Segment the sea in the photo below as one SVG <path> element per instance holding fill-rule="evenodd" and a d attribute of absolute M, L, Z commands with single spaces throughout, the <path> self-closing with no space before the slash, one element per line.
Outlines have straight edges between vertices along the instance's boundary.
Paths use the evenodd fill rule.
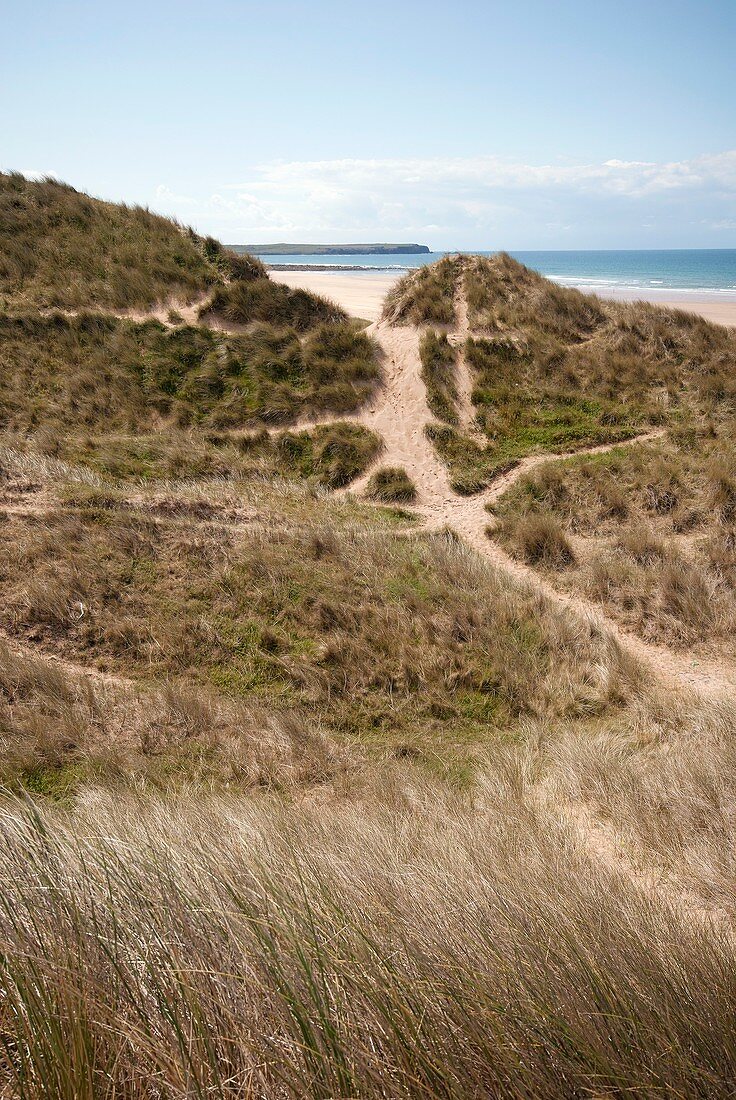
<path fill-rule="evenodd" d="M 515 258 L 558 283 L 609 296 L 645 294 L 649 297 L 660 293 L 664 296 L 696 295 L 715 300 L 736 301 L 736 249 L 698 249 L 694 250 L 634 250 L 526 251 L 510 252 Z M 346 272 L 399 272 L 416 268 L 440 259 L 447 252 L 432 252 L 427 254 L 341 255 L 320 256 L 298 255 L 260 256 L 264 262 L 276 269 L 280 267 L 313 270 L 340 270 Z M 493 251 L 478 251 L 472 253 L 485 256 L 493 255 Z"/>

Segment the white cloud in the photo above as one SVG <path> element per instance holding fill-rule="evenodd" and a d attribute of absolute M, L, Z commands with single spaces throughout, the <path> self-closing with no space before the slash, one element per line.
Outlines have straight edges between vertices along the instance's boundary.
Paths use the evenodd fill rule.
<path fill-rule="evenodd" d="M 197 200 L 192 197 L 176 193 L 164 184 L 158 184 L 155 190 L 157 205 L 168 204 L 176 206 L 180 208 L 187 206 L 197 206 Z"/>
<path fill-rule="evenodd" d="M 198 198 L 176 194 L 163 184 L 156 190 L 156 206 L 171 213 L 184 212 L 201 226 L 231 240 L 304 239 L 416 238 L 430 234 L 437 246 L 497 241 L 525 247 L 544 244 L 594 232 L 594 226 L 606 227 L 613 234 L 656 223 L 660 232 L 679 232 L 684 224 L 727 229 L 736 198 L 736 150 L 669 162 L 626 161 L 615 157 L 598 163 L 527 164 L 498 157 L 346 159 L 273 162 L 256 166 L 239 182 L 221 183 L 216 193 Z"/>
<path fill-rule="evenodd" d="M 228 184 L 224 189 L 239 190 L 247 187 L 254 191 L 275 190 L 285 192 L 306 188 L 322 191 L 347 189 L 454 185 L 459 187 L 512 189 L 516 190 L 563 187 L 578 190 L 602 189 L 618 194 L 634 196 L 668 190 L 674 187 L 694 187 L 709 181 L 736 189 L 736 150 L 712 156 L 706 156 L 678 162 L 660 163 L 612 159 L 601 163 L 570 165 L 531 165 L 496 157 L 362 160 L 352 159 L 317 161 L 278 162 L 259 166 L 247 184 Z"/>

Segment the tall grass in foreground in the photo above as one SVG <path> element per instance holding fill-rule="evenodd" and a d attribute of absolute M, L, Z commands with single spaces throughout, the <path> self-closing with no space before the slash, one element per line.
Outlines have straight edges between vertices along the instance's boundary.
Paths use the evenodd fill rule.
<path fill-rule="evenodd" d="M 0 819 L 0 1064 L 5 1096 L 82 1098 L 119 1097 L 731 1097 L 736 1075 L 734 945 L 716 925 L 692 924 L 616 874 L 593 868 L 570 834 L 523 802 L 523 771 L 508 758 L 473 807 L 422 789 L 374 808 L 348 804 L 299 810 L 266 802 L 199 803 L 199 809 L 109 802 L 95 795 L 75 815 L 7 803 Z"/>

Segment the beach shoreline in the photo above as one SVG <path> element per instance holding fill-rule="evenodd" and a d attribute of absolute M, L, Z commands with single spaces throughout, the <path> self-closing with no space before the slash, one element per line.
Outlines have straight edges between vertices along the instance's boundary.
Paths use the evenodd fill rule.
<path fill-rule="evenodd" d="M 361 269 L 332 268 L 331 270 L 274 266 L 269 270 L 274 280 L 328 297 L 354 316 L 373 321 L 379 318 L 384 297 L 405 272 L 381 270 L 377 272 Z M 736 327 L 736 295 L 720 296 L 717 292 L 677 291 L 665 288 L 645 291 L 620 288 L 607 288 L 605 292 L 597 291 L 599 297 L 622 301 L 645 301 L 668 308 L 673 308 L 696 314 L 710 321 L 730 327 Z M 577 287 L 591 294 L 591 287 Z"/>

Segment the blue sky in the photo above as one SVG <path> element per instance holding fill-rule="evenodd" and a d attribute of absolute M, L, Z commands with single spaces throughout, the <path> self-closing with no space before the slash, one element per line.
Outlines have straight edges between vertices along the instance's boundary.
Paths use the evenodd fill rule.
<path fill-rule="evenodd" d="M 86 2 L 0 2 L 0 167 L 57 176 L 95 195 L 145 204 L 231 242 L 415 240 L 440 248 L 736 247 L 736 1 L 554 0 L 456 1 L 251 0 Z"/>

